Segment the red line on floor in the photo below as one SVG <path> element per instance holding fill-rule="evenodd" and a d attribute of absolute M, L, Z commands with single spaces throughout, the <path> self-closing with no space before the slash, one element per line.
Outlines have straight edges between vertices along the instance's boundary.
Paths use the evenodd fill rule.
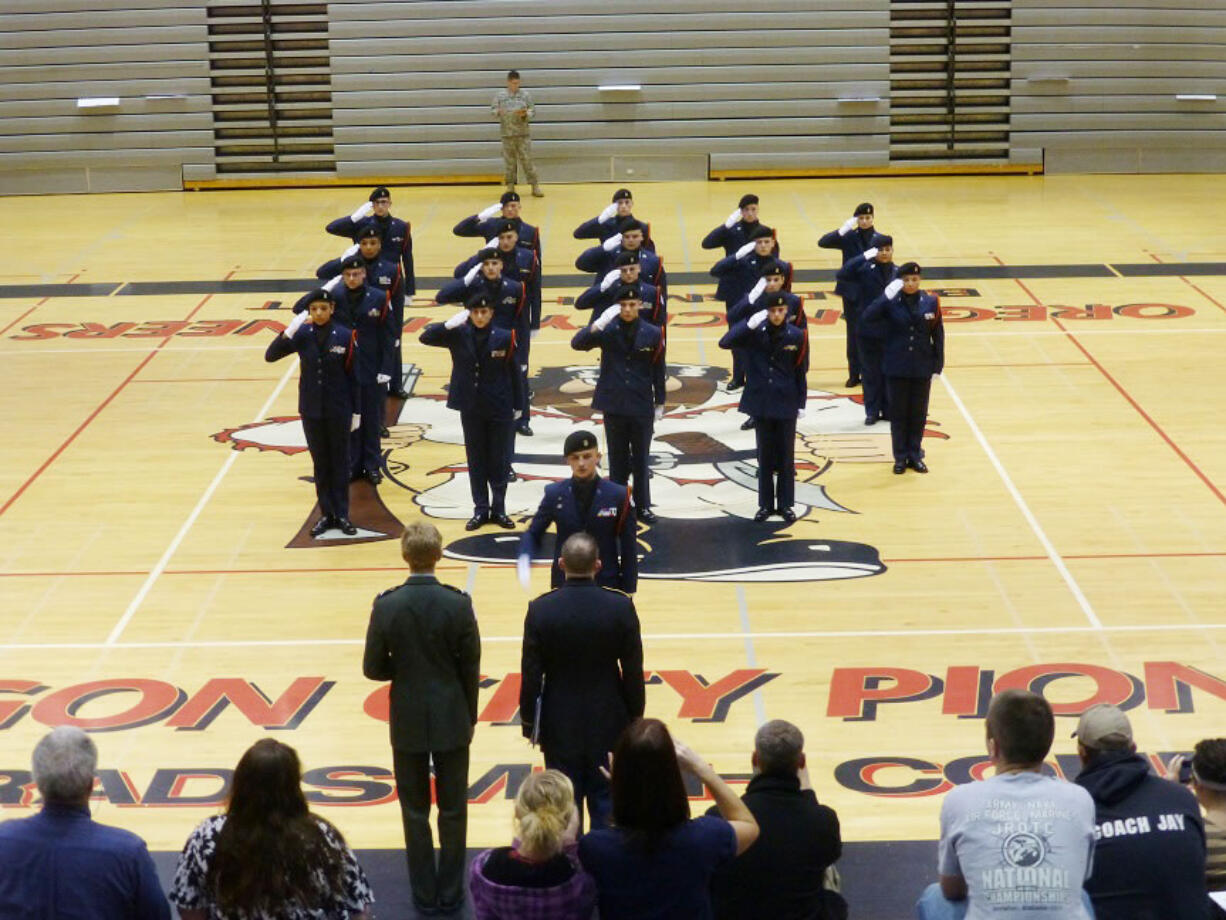
<path fill-rule="evenodd" d="M 1224 312 L 1226 312 L 1226 306 L 1210 295 L 1186 277 L 1181 275 L 1179 279 L 1196 291 Z M 1150 257 L 1156 262 L 1160 264 L 1165 264 L 1157 255 L 1150 253 Z"/>
<path fill-rule="evenodd" d="M 2 329 L 0 329 L 0 336 L 8 332 L 11 328 L 31 314 L 40 306 L 47 302 L 51 298 L 45 297 L 12 321 Z"/>

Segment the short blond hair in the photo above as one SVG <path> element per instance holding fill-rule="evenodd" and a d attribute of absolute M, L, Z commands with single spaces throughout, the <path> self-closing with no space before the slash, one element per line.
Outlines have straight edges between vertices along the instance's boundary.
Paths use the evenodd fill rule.
<path fill-rule="evenodd" d="M 515 801 L 514 830 L 521 843 L 521 849 L 527 849 L 535 858 L 547 858 L 562 851 L 564 834 L 576 811 L 572 781 L 559 770 L 548 769 L 530 774 L 520 786 Z"/>
<path fill-rule="evenodd" d="M 413 522 L 406 526 L 400 538 L 402 556 L 409 565 L 412 571 L 432 570 L 442 556 L 442 536 L 434 525 L 424 522 Z"/>

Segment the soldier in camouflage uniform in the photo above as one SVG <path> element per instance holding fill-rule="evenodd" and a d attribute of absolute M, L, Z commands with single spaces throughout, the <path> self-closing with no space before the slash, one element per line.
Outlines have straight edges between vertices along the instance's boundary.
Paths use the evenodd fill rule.
<path fill-rule="evenodd" d="M 531 140 L 529 134 L 529 123 L 534 114 L 534 104 L 528 92 L 520 88 L 520 76 L 518 71 L 512 70 L 508 73 L 506 89 L 497 93 L 491 106 L 492 113 L 499 119 L 505 170 L 505 183 L 508 191 L 514 191 L 517 175 L 517 167 L 522 163 L 523 170 L 532 187 L 532 196 L 544 197 L 539 185 L 539 178 L 531 159 Z"/>

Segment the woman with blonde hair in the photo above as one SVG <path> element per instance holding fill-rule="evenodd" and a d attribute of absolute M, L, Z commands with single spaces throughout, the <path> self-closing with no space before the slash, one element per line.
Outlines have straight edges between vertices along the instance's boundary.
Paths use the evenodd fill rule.
<path fill-rule="evenodd" d="M 484 851 L 474 861 L 470 870 L 470 890 L 475 920 L 590 920 L 595 906 L 596 894 L 594 881 L 579 865 L 576 853 L 576 838 L 579 822 L 571 780 L 557 769 L 533 773 L 523 782 L 516 797 L 513 824 L 515 836 L 512 845 Z"/>

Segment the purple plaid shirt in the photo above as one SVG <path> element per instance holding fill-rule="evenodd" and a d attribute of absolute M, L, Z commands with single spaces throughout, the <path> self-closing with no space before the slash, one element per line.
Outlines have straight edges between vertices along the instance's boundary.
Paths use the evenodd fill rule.
<path fill-rule="evenodd" d="M 478 855 L 470 867 L 469 885 L 475 920 L 590 920 L 594 911 L 596 900 L 595 882 L 578 864 L 576 847 L 572 845 L 566 848 L 566 854 L 576 871 L 566 883 L 546 888 L 513 887 L 494 883 L 485 876 L 483 869 L 492 851 L 487 850 Z"/>

